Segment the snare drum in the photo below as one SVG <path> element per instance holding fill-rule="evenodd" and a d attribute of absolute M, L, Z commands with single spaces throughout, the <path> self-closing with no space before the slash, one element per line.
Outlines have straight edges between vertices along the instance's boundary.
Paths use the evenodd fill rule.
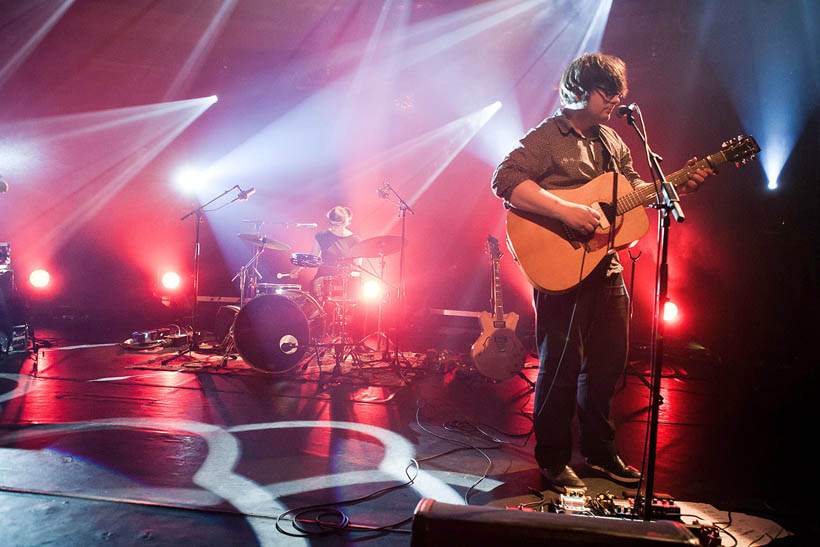
<path fill-rule="evenodd" d="M 298 365 L 309 346 L 321 342 L 324 338 L 326 323 L 326 315 L 318 303 L 311 295 L 299 290 L 286 289 L 274 294 L 262 295 L 250 301 L 239 311 L 233 324 L 234 342 L 239 355 L 252 367 L 268 373 L 283 373 L 291 370 Z"/>
<path fill-rule="evenodd" d="M 301 284 L 261 283 L 256 283 L 255 296 L 258 296 L 287 293 L 289 291 L 301 291 Z"/>
<path fill-rule="evenodd" d="M 293 253 L 290 258 L 292 264 L 305 268 L 315 268 L 321 266 L 323 262 L 321 257 L 307 253 Z"/>

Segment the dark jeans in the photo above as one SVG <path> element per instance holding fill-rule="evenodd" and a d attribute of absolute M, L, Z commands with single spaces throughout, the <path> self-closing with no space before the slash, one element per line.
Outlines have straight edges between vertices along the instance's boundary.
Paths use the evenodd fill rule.
<path fill-rule="evenodd" d="M 539 347 L 540 365 L 535 391 L 534 428 L 536 439 L 535 457 L 540 467 L 564 465 L 570 462 L 572 448 L 571 423 L 577 400 L 581 449 L 583 456 L 597 458 L 616 454 L 615 429 L 609 413 L 615 387 L 625 366 L 628 340 L 628 297 L 621 273 L 606 276 L 610 260 L 606 259 L 573 291 L 556 295 L 535 292 L 537 342 Z"/>

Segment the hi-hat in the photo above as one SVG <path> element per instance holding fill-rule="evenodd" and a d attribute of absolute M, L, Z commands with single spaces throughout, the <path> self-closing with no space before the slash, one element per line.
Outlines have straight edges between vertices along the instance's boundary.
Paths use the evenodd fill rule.
<path fill-rule="evenodd" d="M 386 235 L 370 238 L 360 242 L 351 249 L 351 256 L 358 258 L 376 258 L 380 256 L 387 256 L 399 252 L 401 248 L 401 236 Z"/>
<path fill-rule="evenodd" d="M 292 248 L 289 245 L 266 236 L 258 236 L 254 234 L 238 234 L 237 237 L 252 244 L 263 247 L 267 249 L 284 251 L 288 251 Z"/>

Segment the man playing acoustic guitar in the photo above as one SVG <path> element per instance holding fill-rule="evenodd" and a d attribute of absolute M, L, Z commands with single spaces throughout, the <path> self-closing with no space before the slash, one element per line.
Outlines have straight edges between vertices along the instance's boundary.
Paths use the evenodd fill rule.
<path fill-rule="evenodd" d="M 559 492 L 568 488 L 585 488 L 584 484 L 569 465 L 572 451 L 571 422 L 577 404 L 580 427 L 580 447 L 588 466 L 622 482 L 638 482 L 641 473 L 625 464 L 618 454 L 610 408 L 616 384 L 625 367 L 628 339 L 628 297 L 616 253 L 610 253 L 576 286 L 564 292 L 534 291 L 536 314 L 536 336 L 540 359 L 534 406 L 535 458 L 544 476 Z M 563 108 L 528 133 L 498 167 L 493 177 L 492 188 L 508 207 L 559 221 L 567 231 L 582 240 L 609 222 L 596 207 L 564 199 L 550 190 L 581 187 L 599 175 L 610 172 L 620 173 L 635 188 L 646 185 L 633 168 L 630 150 L 614 130 L 604 125 L 627 92 L 626 66 L 621 59 L 599 53 L 581 55 L 566 68 L 560 84 L 560 98 Z M 693 192 L 713 170 L 693 168 L 680 188 L 682 192 Z M 695 165 L 694 157 L 687 165 Z"/>

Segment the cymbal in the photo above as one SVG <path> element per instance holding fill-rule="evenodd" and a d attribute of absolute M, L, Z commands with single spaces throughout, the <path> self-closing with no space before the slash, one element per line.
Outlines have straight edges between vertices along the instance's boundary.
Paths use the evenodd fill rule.
<path fill-rule="evenodd" d="M 382 255 L 387 256 L 398 252 L 401 248 L 401 236 L 385 235 L 387 236 L 378 236 L 364 240 L 355 245 L 351 250 L 352 257 L 361 258 L 375 258 Z"/>
<path fill-rule="evenodd" d="M 261 246 L 267 249 L 284 251 L 288 251 L 292 248 L 289 245 L 266 236 L 258 236 L 254 234 L 238 234 L 237 237 L 243 240 L 255 244 L 253 245 Z"/>

